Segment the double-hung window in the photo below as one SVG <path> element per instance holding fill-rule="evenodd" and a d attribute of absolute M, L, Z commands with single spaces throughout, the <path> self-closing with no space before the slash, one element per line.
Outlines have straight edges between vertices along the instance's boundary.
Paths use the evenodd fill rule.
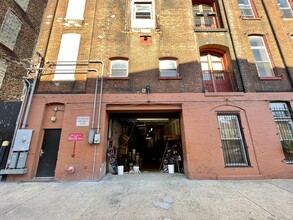
<path fill-rule="evenodd" d="M 277 102 L 275 103 L 270 103 L 271 110 L 277 127 L 277 129 L 281 143 L 284 152 L 285 158 L 287 163 L 292 163 L 293 165 L 293 148 L 292 149 L 288 149 L 290 146 L 293 147 L 293 126 L 292 115 L 291 111 L 287 103 L 283 102 Z"/>
<path fill-rule="evenodd" d="M 283 17 L 284 18 L 293 18 L 292 4 L 292 0 L 278 0 L 278 4 L 281 11 L 282 11 Z"/>
<path fill-rule="evenodd" d="M 177 77 L 177 61 L 175 60 L 160 60 L 160 77 Z"/>
<path fill-rule="evenodd" d="M 155 11 L 154 0 L 133 0 L 132 3 L 132 20 L 131 24 L 132 28 L 154 28 L 155 26 Z"/>
<path fill-rule="evenodd" d="M 11 50 L 13 50 L 16 43 L 19 32 L 21 28 L 21 22 L 19 18 L 12 12 L 9 9 L 6 14 L 1 27 L 0 30 L 0 43 L 4 44 L 7 47 Z"/>
<path fill-rule="evenodd" d="M 29 0 L 13 0 L 25 11 L 26 11 L 29 3 Z"/>
<path fill-rule="evenodd" d="M 243 18 L 255 18 L 256 16 L 253 9 L 252 5 L 251 0 L 238 0 L 238 5 L 241 12 L 242 19 Z"/>
<path fill-rule="evenodd" d="M 250 44 L 254 57 L 255 62 L 258 72 L 259 77 L 263 78 L 268 77 L 275 77 L 275 75 L 272 66 L 269 54 L 264 40 L 263 37 L 259 36 L 250 36 L 249 38 Z"/>
<path fill-rule="evenodd" d="M 240 122 L 240 117 L 238 113 L 225 113 L 218 113 L 218 122 L 221 141 L 222 148 L 223 152 L 225 167 L 235 167 L 248 166 L 250 165 L 247 151 L 247 147 L 245 141 L 243 137 L 243 133 Z"/>
<path fill-rule="evenodd" d="M 1 88 L 5 75 L 7 68 L 7 63 L 4 59 L 0 59 L 0 88 Z"/>
<path fill-rule="evenodd" d="M 128 75 L 128 60 L 111 60 L 111 69 L 110 76 L 113 77 L 127 77 Z"/>
<path fill-rule="evenodd" d="M 193 0 L 193 11 L 195 27 L 198 28 L 219 28 L 219 22 L 218 17 L 216 11 L 216 4 L 212 1 L 207 2 L 207 4 L 203 4 L 204 1 L 195 0 L 194 2 Z"/>

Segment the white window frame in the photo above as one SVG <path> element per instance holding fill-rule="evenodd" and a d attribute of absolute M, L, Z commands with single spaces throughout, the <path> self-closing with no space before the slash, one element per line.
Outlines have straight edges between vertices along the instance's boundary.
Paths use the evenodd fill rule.
<path fill-rule="evenodd" d="M 29 3 L 30 0 L 13 0 L 25 11 L 26 11 L 28 7 Z"/>
<path fill-rule="evenodd" d="M 255 18 L 256 16 L 252 6 L 251 0 L 245 0 L 243 1 L 247 1 L 246 4 L 239 3 L 239 0 L 238 1 L 238 5 L 241 12 L 241 17 L 244 18 Z M 251 15 L 249 15 L 246 13 L 247 11 L 251 12 Z"/>
<path fill-rule="evenodd" d="M 160 77 L 176 77 L 178 76 L 177 69 L 178 68 L 177 65 L 177 61 L 175 60 L 163 59 L 165 60 L 160 60 L 159 64 L 160 68 Z M 168 67 L 170 63 L 176 68 L 166 68 L 166 63 Z M 174 74 L 169 74 L 168 72 L 172 72 Z M 168 73 L 163 73 L 166 72 Z"/>
<path fill-rule="evenodd" d="M 110 73 L 110 77 L 128 77 L 128 60 L 116 59 L 114 60 L 109 61 L 111 62 Z M 125 68 L 117 68 L 113 67 L 114 64 L 118 64 L 116 63 L 122 63 L 127 67 Z M 117 74 L 119 75 L 115 74 L 115 70 L 123 71 L 124 69 L 125 75 Z"/>
<path fill-rule="evenodd" d="M 265 42 L 263 37 L 261 36 L 249 36 L 249 39 L 252 52 L 255 50 L 265 50 L 266 60 L 257 61 L 255 57 L 254 55 L 254 57 L 255 63 L 257 68 L 258 74 L 260 78 L 273 77 L 275 77 L 275 74 L 273 70 L 271 59 L 268 52 L 268 49 Z M 258 65 L 264 63 L 269 63 L 270 69 L 270 73 L 265 75 L 261 75 Z M 261 39 L 262 45 L 263 46 L 252 46 L 251 43 L 250 39 Z"/>
<path fill-rule="evenodd" d="M 283 15 L 283 18 L 293 18 L 293 12 L 292 7 L 289 1 L 288 0 L 284 0 L 287 5 L 283 7 L 282 8 L 279 2 L 279 0 L 278 1 L 278 5 Z"/>
<path fill-rule="evenodd" d="M 66 15 L 65 20 L 84 20 L 84 13 L 86 0 L 69 0 Z"/>
<path fill-rule="evenodd" d="M 13 50 L 17 40 L 19 33 L 21 29 L 21 21 L 12 11 L 8 10 L 3 21 L 2 25 L 0 29 L 0 43 L 4 44 L 7 47 L 11 50 Z"/>
<path fill-rule="evenodd" d="M 75 34 L 69 33 L 67 34 L 63 34 L 62 37 L 58 56 L 56 68 L 54 76 L 53 81 L 70 81 L 75 80 L 75 76 L 76 62 L 78 58 L 78 55 L 80 43 L 81 34 Z"/>
<path fill-rule="evenodd" d="M 2 86 L 3 82 L 7 68 L 7 64 L 6 60 L 2 59 L 0 59 L 0 89 Z"/>
<path fill-rule="evenodd" d="M 155 4 L 154 0 L 132 0 L 132 6 L 131 25 L 132 28 L 155 28 L 155 16 L 156 18 L 155 11 Z M 150 18 L 143 19 L 139 18 L 137 18 L 136 14 L 137 10 L 137 6 L 139 6 L 140 5 L 150 5 L 150 10 L 144 11 L 145 12 L 149 12 L 150 14 Z"/>

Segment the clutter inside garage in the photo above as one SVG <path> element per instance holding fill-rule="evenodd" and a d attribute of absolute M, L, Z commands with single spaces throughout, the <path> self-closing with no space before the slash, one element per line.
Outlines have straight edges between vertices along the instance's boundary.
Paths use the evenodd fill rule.
<path fill-rule="evenodd" d="M 124 173 L 135 174 L 147 171 L 169 173 L 183 173 L 183 156 L 181 140 L 180 122 L 178 114 L 162 114 L 164 113 L 153 114 L 125 113 L 123 114 L 114 113 L 110 114 L 108 135 L 107 158 L 107 171 L 114 174 L 120 174 Z"/>

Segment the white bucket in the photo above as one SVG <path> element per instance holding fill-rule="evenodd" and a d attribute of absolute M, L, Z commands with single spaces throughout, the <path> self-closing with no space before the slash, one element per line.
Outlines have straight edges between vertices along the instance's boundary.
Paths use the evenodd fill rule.
<path fill-rule="evenodd" d="M 168 172 L 170 173 L 174 173 L 174 164 L 169 164 L 168 167 Z"/>
<path fill-rule="evenodd" d="M 118 166 L 118 175 L 123 175 L 124 171 L 124 166 Z"/>
<path fill-rule="evenodd" d="M 133 166 L 133 169 L 134 173 L 139 173 L 139 166 Z"/>

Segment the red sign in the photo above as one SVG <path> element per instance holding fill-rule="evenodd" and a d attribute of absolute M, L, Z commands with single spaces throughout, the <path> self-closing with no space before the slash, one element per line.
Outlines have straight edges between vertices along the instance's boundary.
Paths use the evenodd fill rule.
<path fill-rule="evenodd" d="M 83 139 L 83 134 L 81 133 L 70 133 L 68 137 L 68 140 L 71 141 L 78 141 Z"/>

